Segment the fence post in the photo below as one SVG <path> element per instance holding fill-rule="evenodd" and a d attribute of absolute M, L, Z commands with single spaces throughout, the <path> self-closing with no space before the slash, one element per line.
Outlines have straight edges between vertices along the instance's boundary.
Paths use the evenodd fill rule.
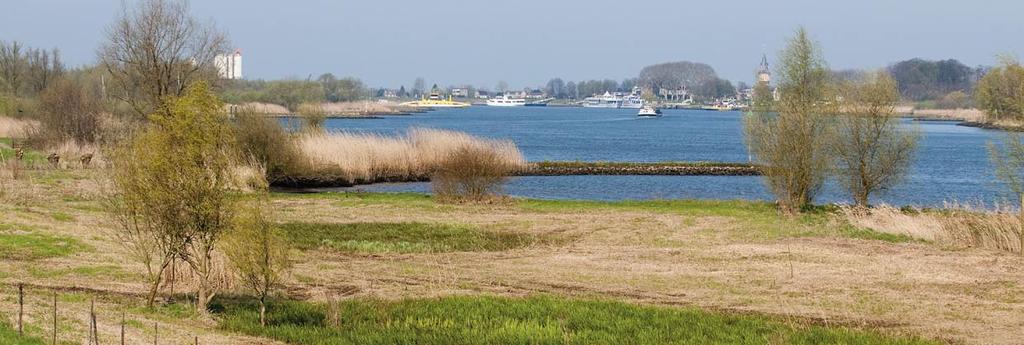
<path fill-rule="evenodd" d="M 58 323 L 57 316 L 57 293 L 58 292 L 54 291 L 53 296 L 53 308 L 52 312 L 53 320 L 53 325 L 52 344 L 55 345 L 57 344 L 57 327 Z"/>
<path fill-rule="evenodd" d="M 120 326 L 120 333 L 121 345 L 125 345 L 125 313 L 123 310 L 122 314 L 122 318 Z"/>
<path fill-rule="evenodd" d="M 158 322 L 154 322 L 154 345 L 158 345 Z"/>
<path fill-rule="evenodd" d="M 19 336 L 24 336 L 23 331 L 23 319 L 24 297 L 24 284 L 19 282 L 18 287 L 18 302 L 19 306 L 18 315 L 18 332 Z"/>

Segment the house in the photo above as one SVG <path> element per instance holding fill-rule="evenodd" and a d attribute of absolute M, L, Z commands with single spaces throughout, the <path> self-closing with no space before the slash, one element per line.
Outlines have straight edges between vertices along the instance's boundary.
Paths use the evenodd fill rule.
<path fill-rule="evenodd" d="M 469 92 L 468 88 L 453 88 L 449 91 L 452 97 L 461 98 L 465 98 L 469 97 Z"/>
<path fill-rule="evenodd" d="M 546 98 L 546 93 L 544 90 L 538 89 L 533 89 L 526 91 L 525 99 L 542 99 Z"/>
<path fill-rule="evenodd" d="M 480 99 L 486 99 L 490 98 L 490 92 L 483 90 L 476 90 L 474 97 Z"/>

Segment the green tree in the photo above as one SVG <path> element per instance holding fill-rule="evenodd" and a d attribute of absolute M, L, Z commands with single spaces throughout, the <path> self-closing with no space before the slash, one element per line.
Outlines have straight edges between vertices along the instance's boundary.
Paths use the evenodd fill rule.
<path fill-rule="evenodd" d="M 212 94 L 205 82 L 198 82 L 188 88 L 182 97 L 167 99 L 150 117 L 150 124 L 114 156 L 113 185 L 116 197 L 122 199 L 111 203 L 120 222 L 119 238 L 133 240 L 138 243 L 128 243 L 130 248 L 159 248 L 158 252 L 148 257 L 150 263 L 144 262 L 151 271 L 150 305 L 160 285 L 160 277 L 170 261 L 177 258 L 186 262 L 197 277 L 196 306 L 200 312 L 206 312 L 209 301 L 215 296 L 217 288 L 213 280 L 214 263 L 212 254 L 221 235 L 231 224 L 231 208 L 229 196 L 230 170 L 234 166 L 235 148 L 232 134 L 221 102 Z"/>
<path fill-rule="evenodd" d="M 225 235 L 223 249 L 235 269 L 236 274 L 245 286 L 256 293 L 260 305 L 260 325 L 266 326 L 266 299 L 281 282 L 291 267 L 289 242 L 273 224 L 268 216 L 268 199 L 264 185 L 255 200 L 241 204 L 232 229 Z"/>
<path fill-rule="evenodd" d="M 871 75 L 865 80 L 847 82 L 841 87 L 842 99 L 840 115 L 836 119 L 835 142 L 831 145 L 837 164 L 836 172 L 840 183 L 852 196 L 858 206 L 867 207 L 870 195 L 889 188 L 903 178 L 909 168 L 917 143 L 919 135 L 915 132 L 902 129 L 895 110 L 900 97 L 895 80 L 886 73 L 880 72 Z"/>
<path fill-rule="evenodd" d="M 1004 57 L 1000 66 L 993 69 L 981 79 L 976 88 L 976 102 L 978 107 L 984 110 L 989 121 L 1008 120 L 1024 120 L 1024 69 L 1017 60 Z"/>
<path fill-rule="evenodd" d="M 800 28 L 782 52 L 778 71 L 780 96 L 778 101 L 769 101 L 770 92 L 755 92 L 755 104 L 769 104 L 773 112 L 766 111 L 764 106 L 755 107 L 746 119 L 744 128 L 747 145 L 758 162 L 764 165 L 764 179 L 769 189 L 778 199 L 783 211 L 791 215 L 812 202 L 824 183 L 831 163 L 828 148 L 831 126 L 830 115 L 835 113 L 834 92 L 829 78 L 830 74 L 818 45 L 809 38 L 805 29 Z"/>

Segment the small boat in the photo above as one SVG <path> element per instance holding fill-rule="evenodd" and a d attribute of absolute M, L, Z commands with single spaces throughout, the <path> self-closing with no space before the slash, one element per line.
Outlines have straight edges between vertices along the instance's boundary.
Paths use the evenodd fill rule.
<path fill-rule="evenodd" d="M 641 107 L 639 111 L 637 116 L 646 118 L 647 117 L 658 117 L 662 116 L 661 110 L 653 106 L 647 105 Z"/>
<path fill-rule="evenodd" d="M 525 99 L 510 98 L 506 95 L 502 95 L 501 97 L 497 97 L 493 98 L 487 100 L 486 105 L 489 106 L 504 107 L 508 107 L 525 106 L 526 104 Z"/>

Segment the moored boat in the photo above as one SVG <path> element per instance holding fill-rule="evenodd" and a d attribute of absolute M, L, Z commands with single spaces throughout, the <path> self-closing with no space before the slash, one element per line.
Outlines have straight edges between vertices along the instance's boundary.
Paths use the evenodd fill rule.
<path fill-rule="evenodd" d="M 493 98 L 487 100 L 486 104 L 487 106 L 508 107 L 525 106 L 526 104 L 525 99 L 514 98 L 510 98 L 506 95 L 502 95 L 501 97 L 497 97 Z"/>

